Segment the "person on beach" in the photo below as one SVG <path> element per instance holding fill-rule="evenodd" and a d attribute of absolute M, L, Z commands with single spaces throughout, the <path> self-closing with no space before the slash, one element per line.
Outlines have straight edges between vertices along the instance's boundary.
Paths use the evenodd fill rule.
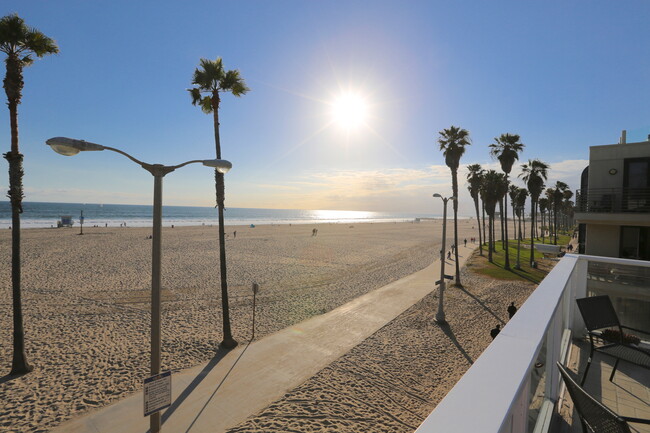
<path fill-rule="evenodd" d="M 447 257 L 448 260 L 451 259 L 451 251 L 449 251 L 448 250 Z"/>
<path fill-rule="evenodd" d="M 509 315 L 509 319 L 513 319 L 512 318 L 515 314 L 517 312 L 517 308 L 514 304 L 514 302 L 511 302 L 510 306 L 507 309 L 507 311 Z"/>
<path fill-rule="evenodd" d="M 233 238 L 236 238 L 237 231 L 235 230 L 233 233 Z"/>
<path fill-rule="evenodd" d="M 493 340 L 497 337 L 496 336 L 500 333 L 500 324 L 497 324 L 495 328 L 490 331 L 490 334 Z"/>
<path fill-rule="evenodd" d="M 464 241 L 464 245 L 466 248 L 467 244 L 467 240 L 465 237 Z"/>

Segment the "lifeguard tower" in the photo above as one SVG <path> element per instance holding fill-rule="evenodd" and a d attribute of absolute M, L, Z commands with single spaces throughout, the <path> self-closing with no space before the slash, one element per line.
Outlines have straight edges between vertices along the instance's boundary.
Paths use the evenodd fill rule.
<path fill-rule="evenodd" d="M 72 227 L 73 223 L 72 216 L 68 215 L 62 215 L 64 216 L 60 216 L 60 220 L 57 221 L 57 226 L 58 228 L 63 227 Z"/>

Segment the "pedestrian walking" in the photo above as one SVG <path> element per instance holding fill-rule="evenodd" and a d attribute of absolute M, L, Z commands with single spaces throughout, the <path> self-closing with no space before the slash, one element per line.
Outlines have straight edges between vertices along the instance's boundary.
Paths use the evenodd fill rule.
<path fill-rule="evenodd" d="M 467 240 L 465 237 L 464 241 L 464 245 L 466 248 L 467 244 Z"/>

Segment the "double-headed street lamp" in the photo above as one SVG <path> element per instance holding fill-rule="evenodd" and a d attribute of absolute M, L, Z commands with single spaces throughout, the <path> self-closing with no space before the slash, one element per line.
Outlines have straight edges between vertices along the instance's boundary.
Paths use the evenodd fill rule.
<path fill-rule="evenodd" d="M 226 173 L 233 167 L 229 161 L 216 159 L 206 160 L 194 160 L 171 166 L 145 163 L 118 149 L 80 140 L 62 137 L 54 137 L 45 142 L 57 153 L 67 156 L 73 156 L 82 151 L 98 151 L 107 150 L 122 154 L 152 174 L 154 178 L 153 223 L 152 246 L 152 278 L 151 307 L 151 375 L 156 375 L 160 373 L 161 365 L 161 251 L 162 205 L 162 180 L 165 175 L 181 167 L 195 163 L 200 163 L 206 166 L 214 168 L 221 173 Z M 150 420 L 152 433 L 160 432 L 160 411 L 152 414 Z"/>
<path fill-rule="evenodd" d="M 433 197 L 441 198 L 443 202 L 443 222 L 442 245 L 440 252 L 441 268 L 439 286 L 439 298 L 438 309 L 435 320 L 440 324 L 446 324 L 443 301 L 444 291 L 446 287 L 445 280 L 446 276 L 444 271 L 445 267 L 445 255 L 444 257 L 446 246 L 446 226 L 447 204 L 448 200 L 456 200 L 455 196 L 445 198 L 436 192 Z"/>

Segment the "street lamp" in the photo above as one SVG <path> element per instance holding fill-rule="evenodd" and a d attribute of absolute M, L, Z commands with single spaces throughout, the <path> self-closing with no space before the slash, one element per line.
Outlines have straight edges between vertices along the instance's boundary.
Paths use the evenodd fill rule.
<path fill-rule="evenodd" d="M 206 160 L 194 160 L 171 166 L 145 163 L 118 149 L 80 140 L 63 137 L 53 137 L 45 142 L 56 152 L 65 156 L 72 156 L 84 151 L 100 151 L 107 150 L 122 154 L 149 172 L 154 176 L 153 224 L 152 245 L 152 281 L 151 304 L 151 376 L 160 374 L 161 364 L 161 251 L 162 205 L 162 180 L 165 175 L 179 168 L 189 164 L 198 163 L 214 168 L 221 173 L 226 173 L 233 167 L 229 161 L 216 159 Z M 150 416 L 151 433 L 156 433 L 160 431 L 160 412 L 156 412 Z"/>
<path fill-rule="evenodd" d="M 443 224 L 442 243 L 442 247 L 440 252 L 441 266 L 439 286 L 439 298 L 438 309 L 435 320 L 440 324 L 446 324 L 443 301 L 444 291 L 446 287 L 445 278 L 446 278 L 444 270 L 445 266 L 445 257 L 444 257 L 446 245 L 446 226 L 447 204 L 448 200 L 456 200 L 455 196 L 445 198 L 436 192 L 433 197 L 441 198 L 443 202 Z"/>

